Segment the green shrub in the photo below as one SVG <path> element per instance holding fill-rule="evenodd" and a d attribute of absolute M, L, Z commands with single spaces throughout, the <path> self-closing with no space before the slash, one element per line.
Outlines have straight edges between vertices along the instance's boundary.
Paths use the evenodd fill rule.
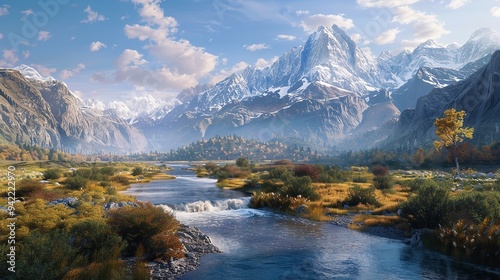
<path fill-rule="evenodd" d="M 19 254 L 16 265 L 17 271 L 16 279 L 60 279 L 71 269 L 79 266 L 85 263 L 84 258 L 78 254 L 76 249 L 70 245 L 70 236 L 66 233 L 59 230 L 55 230 L 48 233 L 43 233 L 36 231 L 32 231 L 27 239 L 23 240 L 20 244 L 18 250 Z"/>
<path fill-rule="evenodd" d="M 356 176 L 354 177 L 353 177 L 352 181 L 355 183 L 367 183 L 368 181 L 369 180 L 365 177 L 360 176 Z"/>
<path fill-rule="evenodd" d="M 293 175 L 287 168 L 283 167 L 278 167 L 269 171 L 269 172 L 266 179 L 276 181 L 280 181 L 284 182 L 289 181 L 293 178 Z"/>
<path fill-rule="evenodd" d="M 359 186 L 355 186 L 349 189 L 349 193 L 347 197 L 344 202 L 344 203 L 349 205 L 350 206 L 355 206 L 359 204 L 364 204 L 376 206 L 379 205 L 379 204 L 375 196 L 375 189 L 373 188 L 363 188 Z"/>
<path fill-rule="evenodd" d="M 247 159 L 243 157 L 239 157 L 236 161 L 236 166 L 237 166 L 241 168 L 249 168 L 250 164 L 250 163 Z"/>
<path fill-rule="evenodd" d="M 437 188 L 438 186 L 438 185 L 435 180 L 429 179 L 424 179 L 418 178 L 409 182 L 408 185 L 410 187 L 411 191 L 416 191 L 420 189 L 421 187 L 426 186 L 431 186 Z"/>
<path fill-rule="evenodd" d="M 106 187 L 106 189 L 105 194 L 110 195 L 116 195 L 117 193 L 116 189 L 114 187 L 110 186 Z"/>
<path fill-rule="evenodd" d="M 124 186 L 126 186 L 130 185 L 129 179 L 125 176 L 121 175 L 116 175 L 112 177 L 111 176 L 110 181 L 116 182 Z"/>
<path fill-rule="evenodd" d="M 29 197 L 33 195 L 35 193 L 40 191 L 44 189 L 44 185 L 37 180 L 35 179 L 24 179 L 22 180 L 17 182 L 16 185 L 16 197 Z"/>
<path fill-rule="evenodd" d="M 373 181 L 373 186 L 377 189 L 387 189 L 391 187 L 392 187 L 392 176 L 391 176 L 388 168 L 384 166 L 378 165 L 377 165 L 372 168 L 372 172 L 374 176 Z"/>
<path fill-rule="evenodd" d="M 66 179 L 64 182 L 65 187 L 73 190 L 77 190 L 84 189 L 87 187 L 89 180 L 87 178 L 79 176 L 74 176 Z"/>
<path fill-rule="evenodd" d="M 132 170 L 131 174 L 132 176 L 136 176 L 143 175 L 144 174 L 144 170 L 143 168 L 138 166 L 139 167 L 134 167 Z"/>
<path fill-rule="evenodd" d="M 103 181 L 99 182 L 99 185 L 103 187 L 109 187 L 111 186 L 111 182 L 107 181 Z"/>
<path fill-rule="evenodd" d="M 110 176 L 114 176 L 115 172 L 116 174 L 116 169 L 114 167 L 110 166 L 105 166 L 107 167 L 103 167 L 100 169 L 100 173 L 104 175 Z"/>
<path fill-rule="evenodd" d="M 59 179 L 62 175 L 62 171 L 59 169 L 49 169 L 43 172 L 43 176 L 45 180 L 55 180 Z"/>
<path fill-rule="evenodd" d="M 390 175 L 386 175 L 384 176 L 375 176 L 373 179 L 373 186 L 377 189 L 388 189 L 392 187 L 392 178 Z"/>
<path fill-rule="evenodd" d="M 478 224 L 487 218 L 494 220 L 500 220 L 500 193 L 496 192 L 466 192 L 468 193 L 463 193 L 452 199 L 451 212 L 453 216 L 451 218 L 456 223 L 459 219 Z"/>
<path fill-rule="evenodd" d="M 214 172 L 214 176 L 216 177 L 218 182 L 220 182 L 226 179 L 233 178 L 234 176 L 233 174 L 225 170 L 219 169 Z"/>
<path fill-rule="evenodd" d="M 95 262 L 102 262 L 115 260 L 119 259 L 123 249 L 126 247 L 126 242 L 124 242 L 120 236 L 113 232 L 110 226 L 102 220 L 85 220 L 76 224 L 71 228 L 70 232 L 73 242 L 73 246 L 77 249 L 79 254 L 86 259 L 88 263 Z"/>
<path fill-rule="evenodd" d="M 258 176 L 253 176 L 245 180 L 245 185 L 244 183 L 243 187 L 250 188 L 255 188 L 259 186 L 259 182 L 260 180 Z"/>
<path fill-rule="evenodd" d="M 277 191 L 283 196 L 296 197 L 302 197 L 307 198 L 311 200 L 318 200 L 320 197 L 315 191 L 311 184 L 312 182 L 311 178 L 307 176 L 303 177 L 293 177 L 286 182 L 284 182 L 284 186 Z"/>
<path fill-rule="evenodd" d="M 108 222 L 111 226 L 122 238 L 128 242 L 128 252 L 130 256 L 134 256 L 137 250 L 138 246 L 143 245 L 146 252 L 166 251 L 171 248 L 151 248 L 159 244 L 152 241 L 153 236 L 160 234 L 174 235 L 179 228 L 180 224 L 171 213 L 167 213 L 161 208 L 157 207 L 150 203 L 140 203 L 138 207 L 133 207 L 127 206 L 109 211 L 108 215 L 109 217 Z"/>
<path fill-rule="evenodd" d="M 423 185 L 417 190 L 416 195 L 409 198 L 409 200 L 401 204 L 402 213 L 403 217 L 407 218 L 414 228 L 437 228 L 440 224 L 443 225 L 447 220 L 447 215 L 449 211 L 451 203 L 447 189 L 440 187 L 436 187 L 432 185 Z"/>

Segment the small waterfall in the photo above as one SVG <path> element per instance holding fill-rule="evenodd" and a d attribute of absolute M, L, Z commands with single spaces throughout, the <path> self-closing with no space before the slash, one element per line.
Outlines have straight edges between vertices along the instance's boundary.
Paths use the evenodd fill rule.
<path fill-rule="evenodd" d="M 176 205 L 158 205 L 167 211 L 174 212 L 185 212 L 189 213 L 210 212 L 218 212 L 228 210 L 235 210 L 248 208 L 251 197 L 244 197 L 238 198 L 229 199 L 214 201 L 198 201 L 189 203 L 185 203 Z"/>

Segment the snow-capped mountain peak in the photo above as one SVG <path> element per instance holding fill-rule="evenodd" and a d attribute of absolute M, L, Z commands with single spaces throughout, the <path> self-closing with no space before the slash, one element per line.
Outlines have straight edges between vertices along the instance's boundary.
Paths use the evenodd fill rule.
<path fill-rule="evenodd" d="M 38 71 L 28 65 L 22 64 L 21 65 L 14 68 L 15 69 L 21 72 L 22 75 L 26 78 L 32 80 L 38 81 L 43 83 L 44 82 L 50 82 L 57 81 L 51 76 L 43 77 Z"/>
<path fill-rule="evenodd" d="M 481 59 L 487 55 L 492 54 L 495 50 L 500 49 L 500 33 L 490 28 L 481 28 L 474 32 L 471 36 L 469 40 L 460 48 L 457 61 L 463 64 Z"/>
<path fill-rule="evenodd" d="M 444 46 L 442 46 L 436 43 L 434 40 L 430 39 L 420 44 L 417 48 L 425 48 L 429 49 L 436 48 L 444 48 Z"/>
<path fill-rule="evenodd" d="M 101 101 L 98 100 L 94 98 L 88 99 L 85 103 L 86 106 L 92 109 L 96 109 L 102 111 L 104 111 L 106 109 L 106 105 Z"/>
<path fill-rule="evenodd" d="M 477 30 L 470 36 L 469 41 L 487 41 L 500 42 L 500 33 L 497 31 L 491 28 L 481 28 Z"/>

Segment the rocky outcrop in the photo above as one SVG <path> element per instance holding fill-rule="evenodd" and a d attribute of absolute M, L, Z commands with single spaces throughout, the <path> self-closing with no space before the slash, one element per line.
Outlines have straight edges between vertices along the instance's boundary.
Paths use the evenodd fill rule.
<path fill-rule="evenodd" d="M 94 152 L 103 150 L 117 152 L 137 152 L 144 151 L 147 146 L 147 141 L 141 131 L 117 117 L 87 108 L 83 102 L 71 92 L 63 82 L 56 81 L 52 78 L 43 78 L 33 69 L 27 66 L 21 66 L 20 71 L 12 69 L 0 69 L 0 139 L 11 143 L 35 145 L 47 148 L 60 149 L 73 152 Z"/>
<path fill-rule="evenodd" d="M 482 144 L 487 144 L 500 138 L 500 51 L 496 51 L 492 56 L 489 63 L 467 79 L 447 87 L 435 89 L 428 94 L 418 99 L 416 109 L 403 111 L 397 127 L 387 143 L 388 148 L 412 150 L 420 146 L 430 145 L 436 139 L 434 123 L 435 119 L 442 117 L 445 110 L 452 108 L 466 111 L 466 116 L 463 125 L 475 128 L 473 141 Z"/>
<path fill-rule="evenodd" d="M 200 265 L 200 258 L 204 255 L 214 253 L 222 253 L 216 246 L 212 244 L 210 237 L 203 233 L 197 228 L 184 225 L 183 224 L 177 234 L 180 240 L 183 244 L 185 248 L 185 257 L 177 260 L 171 260 L 167 262 L 153 262 L 148 265 L 151 271 L 152 279 L 176 279 L 178 278 L 187 272 L 194 270 Z"/>
<path fill-rule="evenodd" d="M 26 143 L 46 147 L 60 147 L 61 143 L 61 139 L 57 129 L 57 122 L 50 110 L 50 105 L 43 98 L 38 89 L 25 79 L 23 75 L 18 71 L 10 69 L 0 69 L 0 139 L 3 142 L 18 143 Z"/>

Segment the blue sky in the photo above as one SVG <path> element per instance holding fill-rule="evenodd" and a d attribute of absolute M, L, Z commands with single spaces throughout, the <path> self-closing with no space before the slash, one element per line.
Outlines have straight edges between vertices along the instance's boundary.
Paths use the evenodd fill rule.
<path fill-rule="evenodd" d="M 474 31 L 482 27 L 490 27 L 498 30 L 500 26 L 500 0 L 359 0 L 355 1 L 337 0 L 171 0 L 109 0 L 105 1 L 47 0 L 30 1 L 8 0 L 0 2 L 0 67 L 12 67 L 22 64 L 30 65 L 41 73 L 66 82 L 72 91 L 84 99 L 95 98 L 105 101 L 122 100 L 147 93 L 159 98 L 169 99 L 183 89 L 200 83 L 215 82 L 250 65 L 263 68 L 291 48 L 303 44 L 309 35 L 320 25 L 338 24 L 357 42 L 359 47 L 376 55 L 385 50 L 396 52 L 406 48 L 413 48 L 425 39 L 433 39 L 444 45 L 454 42 L 462 45 Z"/>

